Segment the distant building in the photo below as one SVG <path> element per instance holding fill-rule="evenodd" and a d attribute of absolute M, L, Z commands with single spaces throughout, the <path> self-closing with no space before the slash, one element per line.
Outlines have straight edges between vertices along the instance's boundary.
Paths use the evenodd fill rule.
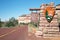
<path fill-rule="evenodd" d="M 18 17 L 18 21 L 19 25 L 21 23 L 30 23 L 31 21 L 31 16 L 29 15 L 25 15 L 27 16 L 20 16 Z"/>

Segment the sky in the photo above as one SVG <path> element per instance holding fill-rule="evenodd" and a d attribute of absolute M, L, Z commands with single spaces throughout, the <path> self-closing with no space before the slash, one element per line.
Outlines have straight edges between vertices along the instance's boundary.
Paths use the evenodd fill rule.
<path fill-rule="evenodd" d="M 54 5 L 60 4 L 60 1 L 58 0 L 0 0 L 0 16 L 1 20 L 5 21 L 6 20 L 7 20 L 12 17 L 18 18 L 20 16 L 24 14 L 30 14 L 29 8 L 39 8 L 42 3 L 48 4 L 46 3 L 50 4 L 48 3 L 53 2 L 56 4 Z"/>

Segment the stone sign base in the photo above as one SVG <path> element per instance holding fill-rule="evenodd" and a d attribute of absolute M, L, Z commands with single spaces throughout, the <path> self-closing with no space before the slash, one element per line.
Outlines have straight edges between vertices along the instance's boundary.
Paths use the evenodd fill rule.
<path fill-rule="evenodd" d="M 52 19 L 51 23 L 48 23 L 43 13 L 39 14 L 41 15 L 40 18 L 39 31 L 42 32 L 42 36 L 45 37 L 57 37 L 58 36 L 59 37 L 60 36 L 58 24 L 57 18 L 57 14 L 55 14 L 53 20 Z M 39 35 L 41 34 L 37 35 L 37 36 L 41 36 Z"/>

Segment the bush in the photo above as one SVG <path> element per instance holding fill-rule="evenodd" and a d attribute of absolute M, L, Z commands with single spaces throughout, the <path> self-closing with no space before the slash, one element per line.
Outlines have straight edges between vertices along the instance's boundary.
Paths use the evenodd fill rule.
<path fill-rule="evenodd" d="M 7 22 L 5 26 L 8 27 L 15 26 L 12 22 Z"/>
<path fill-rule="evenodd" d="M 30 24 L 34 26 L 32 27 L 37 27 L 37 23 L 32 22 Z"/>
<path fill-rule="evenodd" d="M 38 28 L 37 23 L 31 22 L 30 24 L 29 22 L 28 28 L 28 32 L 33 32 L 34 29 L 35 31 L 39 29 Z"/>
<path fill-rule="evenodd" d="M 17 25 L 18 25 L 18 21 L 13 17 L 9 19 L 10 20 L 6 22 L 5 26 L 7 27 L 11 27 L 12 26 L 13 27 Z"/>
<path fill-rule="evenodd" d="M 20 25 L 28 25 L 28 23 L 20 23 Z"/>

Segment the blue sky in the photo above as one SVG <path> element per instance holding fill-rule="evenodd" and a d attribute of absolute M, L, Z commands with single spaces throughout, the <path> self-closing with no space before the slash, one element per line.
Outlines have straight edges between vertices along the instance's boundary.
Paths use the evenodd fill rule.
<path fill-rule="evenodd" d="M 8 20 L 9 18 L 14 17 L 16 18 L 21 15 L 25 14 L 29 14 L 30 13 L 29 8 L 39 8 L 42 3 L 47 3 L 45 4 L 52 2 L 56 3 L 55 4 L 55 5 L 60 4 L 60 1 L 58 0 L 0 0 L 0 18 L 3 20 Z"/>

